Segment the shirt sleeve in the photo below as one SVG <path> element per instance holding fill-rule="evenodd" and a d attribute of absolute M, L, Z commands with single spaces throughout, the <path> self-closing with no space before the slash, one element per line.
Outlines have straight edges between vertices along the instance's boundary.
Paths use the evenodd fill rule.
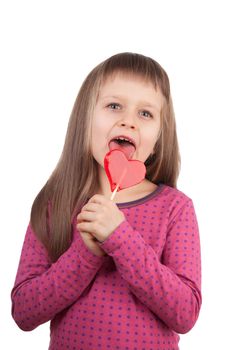
<path fill-rule="evenodd" d="M 12 307 L 12 315 L 15 321 L 20 328 L 26 331 L 36 328 L 37 326 L 50 320 L 57 314 L 77 300 L 92 280 L 104 261 L 104 257 L 99 257 L 95 255 L 87 248 L 80 235 L 76 232 L 70 247 L 55 263 L 51 263 L 46 250 L 42 244 L 35 235 L 29 223 L 26 233 L 14 286 L 11 293 Z"/>
<path fill-rule="evenodd" d="M 122 276 L 127 282 L 130 289 L 137 297 L 144 304 L 171 329 L 178 333 L 186 333 L 193 327 L 197 319 L 201 305 L 201 266 L 200 245 L 198 225 L 192 201 L 189 198 L 186 203 L 180 208 L 175 217 L 171 219 L 167 227 L 166 240 L 161 258 L 160 260 L 155 251 L 151 245 L 147 244 L 139 232 L 134 230 L 126 220 L 120 224 L 116 230 L 103 242 L 99 244 L 114 260 L 118 270 Z"/>

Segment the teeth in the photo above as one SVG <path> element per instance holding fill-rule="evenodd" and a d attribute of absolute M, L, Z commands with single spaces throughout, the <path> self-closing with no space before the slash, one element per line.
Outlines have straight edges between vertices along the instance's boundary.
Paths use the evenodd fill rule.
<path fill-rule="evenodd" d="M 130 140 L 122 137 L 118 137 L 117 140 L 127 141 L 128 142 L 132 144 L 133 144 Z"/>

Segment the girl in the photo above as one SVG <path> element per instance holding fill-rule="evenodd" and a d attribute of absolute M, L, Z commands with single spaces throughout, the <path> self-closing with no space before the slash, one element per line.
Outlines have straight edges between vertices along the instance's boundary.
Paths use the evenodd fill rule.
<path fill-rule="evenodd" d="M 12 314 L 15 321 L 22 330 L 29 331 L 50 320 L 51 337 L 49 350 L 67 349 L 82 350 L 102 349 L 153 350 L 178 350 L 179 333 L 186 333 L 195 325 L 201 305 L 201 280 L 200 247 L 198 226 L 192 200 L 176 188 L 180 161 L 175 122 L 168 77 L 162 67 L 151 58 L 131 53 L 121 53 L 111 57 L 94 68 L 84 81 L 76 100 L 69 123 L 63 152 L 56 168 L 34 201 L 22 251 L 15 283 L 12 293 Z M 110 200 L 110 186 L 104 168 L 104 155 L 113 147 L 132 152 L 132 158 L 145 163 L 147 176 L 141 183 L 117 192 L 114 201 Z"/>

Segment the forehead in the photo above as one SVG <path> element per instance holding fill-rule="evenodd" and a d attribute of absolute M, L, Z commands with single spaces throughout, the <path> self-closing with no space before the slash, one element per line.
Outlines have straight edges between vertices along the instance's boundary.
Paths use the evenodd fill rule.
<path fill-rule="evenodd" d="M 117 97 L 128 98 L 137 100 L 142 99 L 151 103 L 157 100 L 157 104 L 162 105 L 163 101 L 163 96 L 159 87 L 155 85 L 152 81 L 141 76 L 136 74 L 131 73 L 119 72 L 114 72 L 114 73 L 106 77 L 100 87 L 99 94 L 99 98 L 102 99 L 115 96 Z"/>

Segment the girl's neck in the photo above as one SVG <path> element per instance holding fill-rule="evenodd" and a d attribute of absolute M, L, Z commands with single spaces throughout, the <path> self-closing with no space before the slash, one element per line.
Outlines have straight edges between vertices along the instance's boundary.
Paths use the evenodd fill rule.
<path fill-rule="evenodd" d="M 132 201 L 141 198 L 155 190 L 157 186 L 153 183 L 146 179 L 145 178 L 142 182 L 136 185 L 122 190 L 116 193 L 115 198 L 114 196 L 113 202 L 117 203 L 121 203 L 129 201 Z M 104 195 L 105 197 L 110 199 L 112 193 L 110 188 L 109 181 L 103 168 L 101 167 L 99 171 L 99 187 L 96 192 L 98 194 Z"/>

